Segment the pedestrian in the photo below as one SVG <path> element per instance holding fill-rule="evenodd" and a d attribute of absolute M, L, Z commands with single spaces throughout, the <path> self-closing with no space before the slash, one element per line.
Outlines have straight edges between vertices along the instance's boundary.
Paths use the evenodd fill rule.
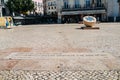
<path fill-rule="evenodd" d="M 9 25 L 10 27 L 12 23 L 12 19 L 10 18 L 9 18 Z"/>
<path fill-rule="evenodd" d="M 6 28 L 8 28 L 9 24 L 8 19 L 7 21 L 7 16 L 6 19 Z"/>
<path fill-rule="evenodd" d="M 99 21 L 99 17 L 97 17 L 97 21 L 98 25 L 100 22 Z"/>

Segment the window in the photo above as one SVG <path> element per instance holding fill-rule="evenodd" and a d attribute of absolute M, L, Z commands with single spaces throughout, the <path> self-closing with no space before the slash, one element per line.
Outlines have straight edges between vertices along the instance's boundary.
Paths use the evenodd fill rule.
<path fill-rule="evenodd" d="M 86 6 L 87 8 L 90 7 L 90 0 L 86 0 Z"/>
<path fill-rule="evenodd" d="M 80 0 L 75 0 L 75 8 L 79 8 L 80 6 Z"/>
<path fill-rule="evenodd" d="M 4 4 L 4 0 L 0 0 L 2 4 L 3 2 Z"/>
<path fill-rule="evenodd" d="M 68 0 L 64 0 L 64 8 L 68 8 Z"/>
<path fill-rule="evenodd" d="M 101 0 L 97 0 L 97 7 L 100 7 L 101 5 Z"/>
<path fill-rule="evenodd" d="M 52 2 L 50 2 L 50 6 L 52 6 Z"/>
<path fill-rule="evenodd" d="M 50 8 L 53 9 L 53 7 Z"/>
<path fill-rule="evenodd" d="M 55 1 L 53 2 L 54 6 L 56 6 L 56 2 Z"/>
<path fill-rule="evenodd" d="M 52 16 L 54 13 L 55 12 L 51 12 Z"/>
<path fill-rule="evenodd" d="M 48 2 L 48 6 L 51 6 L 51 2 Z"/>
<path fill-rule="evenodd" d="M 41 6 L 39 5 L 41 5 L 38 1 L 38 8 L 40 12 Z"/>
<path fill-rule="evenodd" d="M 37 2 L 34 2 L 35 6 L 36 8 L 37 6 Z"/>
<path fill-rule="evenodd" d="M 52 13 L 50 11 L 46 14 L 50 15 Z"/>
<path fill-rule="evenodd" d="M 38 7 L 41 7 L 41 3 L 38 2 Z"/>
<path fill-rule="evenodd" d="M 50 7 L 47 8 L 50 10 Z"/>

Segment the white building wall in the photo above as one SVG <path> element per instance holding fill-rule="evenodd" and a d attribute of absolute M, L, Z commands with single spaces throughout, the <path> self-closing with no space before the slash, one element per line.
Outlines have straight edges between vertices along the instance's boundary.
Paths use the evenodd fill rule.
<path fill-rule="evenodd" d="M 0 17 L 2 16 L 2 6 L 0 6 Z M 0 5 L 1 5 L 1 0 L 0 1 Z"/>
<path fill-rule="evenodd" d="M 85 4 L 85 0 L 80 0 L 81 7 L 84 7 Z"/>
<path fill-rule="evenodd" d="M 46 3 L 46 12 L 49 16 L 49 14 L 57 12 L 57 7 L 60 5 L 57 4 L 57 0 L 47 0 Z M 50 5 L 48 4 L 52 4 L 51 3 L 55 5 Z"/>
<path fill-rule="evenodd" d="M 113 17 L 114 17 L 118 16 L 119 12 L 119 6 L 117 2 L 117 0 L 108 0 L 107 3 L 107 15 Z"/>
<path fill-rule="evenodd" d="M 0 18 L 2 15 L 2 11 L 1 0 L 0 1 Z"/>
<path fill-rule="evenodd" d="M 106 17 L 105 18 L 108 16 L 109 18 L 109 16 L 116 17 L 119 15 L 119 3 L 118 5 L 117 0 L 101 0 L 104 5 L 106 9 L 107 13 L 103 13 L 102 17 Z M 56 10 L 58 13 L 58 19 L 62 18 L 61 17 L 61 12 L 63 11 L 60 11 L 64 5 L 63 0 L 56 0 L 57 6 L 57 10 Z M 68 4 L 70 7 L 71 8 L 75 7 L 74 6 L 74 0 L 68 0 Z M 85 0 L 81 0 L 79 1 L 80 3 L 81 8 L 84 7 L 85 7 L 86 1 Z M 90 0 L 91 2 L 93 1 L 91 0 Z M 95 2 L 96 4 L 96 1 Z"/>
<path fill-rule="evenodd" d="M 118 16 L 119 12 L 119 6 L 117 2 L 117 0 L 101 0 L 104 5 L 105 3 L 104 7 L 105 6 L 107 10 L 107 15 L 110 16 Z M 69 1 L 68 3 L 72 9 L 73 5 L 74 7 L 74 0 L 67 0 Z M 80 0 L 80 4 L 82 8 L 83 7 L 85 6 L 85 0 Z M 60 3 L 61 7 L 63 7 L 64 3 L 63 4 L 63 0 L 59 0 L 61 1 L 61 5 Z M 56 1 L 57 1 L 58 0 L 56 0 Z M 58 3 L 58 5 L 59 5 L 59 4 Z"/>
<path fill-rule="evenodd" d="M 33 0 L 33 1 L 35 5 L 36 10 L 34 11 L 37 12 L 39 14 L 43 15 L 44 14 L 43 1 L 44 0 Z"/>
<path fill-rule="evenodd" d="M 74 4 L 74 0 L 69 0 L 70 9 L 71 8 L 73 8 Z"/>
<path fill-rule="evenodd" d="M 119 12 L 119 6 L 117 2 L 117 0 L 114 0 L 114 6 L 113 13 L 114 11 L 113 16 L 118 16 Z"/>

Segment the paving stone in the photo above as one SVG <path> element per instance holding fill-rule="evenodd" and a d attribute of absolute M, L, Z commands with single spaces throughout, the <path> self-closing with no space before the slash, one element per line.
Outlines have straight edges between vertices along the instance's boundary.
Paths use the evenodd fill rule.
<path fill-rule="evenodd" d="M 54 72 L 50 72 L 48 73 L 52 75 L 53 73 L 54 75 L 50 77 L 51 76 L 47 76 L 47 74 L 44 74 L 48 72 L 46 70 L 45 72 L 39 71 L 39 73 L 43 73 L 39 75 L 40 74 L 36 74 L 34 73 L 38 73 L 38 71 L 36 72 L 37 71 L 32 71 L 33 73 L 32 75 L 28 74 L 29 73 L 31 73 L 31 71 L 29 71 L 28 70 L 26 75 L 25 73 L 26 71 L 23 71 L 23 73 L 17 74 L 19 71 L 9 71 L 11 72 L 6 75 L 3 73 L 6 73 L 6 71 L 2 71 L 1 75 L 4 79 L 13 80 L 11 79 L 16 80 L 17 80 L 18 77 L 19 79 L 20 80 L 40 80 L 38 79 L 43 80 L 41 79 L 45 80 L 49 80 L 47 79 L 54 80 L 68 80 L 72 79 L 73 80 L 77 80 L 81 79 L 82 80 L 87 80 L 85 79 L 90 80 L 98 80 L 96 79 L 101 80 L 119 80 L 119 77 L 120 73 L 117 72 L 119 71 L 70 71 L 64 72 L 65 71 L 61 72 L 56 72 L 58 73 Z M 63 75 L 62 74 L 66 73 L 64 74 L 69 74 L 71 72 L 72 74 L 71 76 Z M 83 72 L 85 73 L 87 74 L 83 74 Z"/>
<path fill-rule="evenodd" d="M 0 80 L 3 80 L 3 76 L 1 74 L 0 76 Z"/>
<path fill-rule="evenodd" d="M 36 80 L 34 79 L 43 80 L 58 80 L 56 79 L 64 80 L 66 79 L 71 80 L 69 79 L 76 80 L 100 80 L 98 79 L 105 80 L 120 80 L 120 73 L 119 69 L 120 69 L 119 65 L 120 61 L 119 59 L 120 55 L 120 27 L 120 23 L 113 24 L 109 23 L 110 24 L 100 24 L 97 26 L 101 28 L 98 30 L 81 30 L 75 29 L 83 25 L 77 24 L 72 24 L 52 25 L 35 25 L 29 26 L 17 27 L 11 30 L 0 30 L 0 79 L 7 80 Z M 61 62 L 56 61 L 57 64 L 54 65 L 48 69 L 48 66 L 44 65 L 43 64 L 47 61 L 43 62 L 38 60 L 30 60 L 29 58 L 33 59 L 33 57 L 29 55 L 28 57 L 25 57 L 29 60 L 19 60 L 22 59 L 26 58 L 19 55 L 20 56 L 12 56 L 14 57 L 7 59 L 9 60 L 5 60 L 5 57 L 10 55 L 10 54 L 16 52 L 37 52 L 35 53 L 42 52 L 46 53 L 50 52 L 67 53 L 73 52 L 80 53 L 107 53 L 107 54 L 112 56 L 113 57 L 103 56 L 99 57 L 99 61 L 97 56 L 93 58 L 95 59 L 90 60 L 90 59 L 86 61 L 82 59 L 82 61 L 62 60 L 65 64 Z M 45 64 L 51 63 L 54 63 L 53 60 L 48 60 L 51 61 Z M 41 66 L 45 71 L 39 69 Z M 55 67 L 56 71 L 52 71 Z M 80 65 L 76 64 L 76 62 L 81 64 Z M 90 57 L 92 55 L 89 55 L 89 59 Z M 36 57 L 40 59 L 42 58 Z M 18 58 L 18 60 L 15 59 Z M 16 60 L 11 60 L 14 59 Z M 88 65 L 90 66 L 85 66 Z"/>

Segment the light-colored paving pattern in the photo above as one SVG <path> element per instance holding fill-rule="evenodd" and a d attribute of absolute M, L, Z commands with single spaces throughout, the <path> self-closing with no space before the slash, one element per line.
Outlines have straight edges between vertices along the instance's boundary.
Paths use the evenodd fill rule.
<path fill-rule="evenodd" d="M 119 80 L 120 78 L 120 27 L 120 23 L 101 23 L 103 24 L 98 24 L 95 26 L 100 27 L 100 30 L 82 30 L 79 28 L 85 25 L 79 24 L 64 24 L 42 25 L 31 25 L 25 26 L 15 27 L 12 29 L 0 29 L 0 71 L 1 69 L 0 76 L 0 80 L 17 80 L 18 77 L 19 79 L 20 80 Z M 54 56 L 46 58 L 40 57 L 39 53 L 46 54 L 46 53 L 57 54 L 57 53 L 68 54 L 67 57 Z M 88 54 L 83 57 L 83 55 L 77 56 L 76 55 L 73 59 L 69 56 L 73 54 L 71 53 L 78 54 Z M 105 54 L 108 56 L 98 56 L 101 54 Z M 92 56 L 96 54 L 96 53 L 100 54 L 95 57 L 96 56 Z M 53 77 L 49 76 L 53 74 Z M 17 53 L 16 55 L 13 53 Z M 82 74 L 82 72 L 84 73 L 86 74 Z M 33 75 L 35 72 L 35 76 Z M 47 56 L 49 55 L 44 55 Z M 42 77 L 39 76 L 41 75 Z M 67 76 L 70 75 L 72 76 Z"/>
<path fill-rule="evenodd" d="M 76 24 L 72 24 L 48 25 L 35 25 L 19 27 L 11 29 L 6 30 L 0 29 L 0 49 L 7 49 L 7 50 L 11 48 L 14 49 L 23 47 L 24 48 L 31 48 L 33 52 L 49 52 L 47 51 L 51 52 L 55 51 L 56 52 L 105 52 L 110 53 L 114 55 L 120 55 L 119 53 L 120 47 L 120 28 L 119 26 L 120 24 L 114 24 L 110 23 L 112 24 L 97 24 L 97 26 L 100 26 L 100 30 L 80 30 L 79 28 L 83 26 L 84 25 Z"/>
<path fill-rule="evenodd" d="M 62 71 L 58 72 L 50 71 L 52 72 L 48 71 L 23 71 L 20 70 L 16 71 L 0 71 L 0 80 L 120 80 L 120 72 L 118 71 Z"/>

